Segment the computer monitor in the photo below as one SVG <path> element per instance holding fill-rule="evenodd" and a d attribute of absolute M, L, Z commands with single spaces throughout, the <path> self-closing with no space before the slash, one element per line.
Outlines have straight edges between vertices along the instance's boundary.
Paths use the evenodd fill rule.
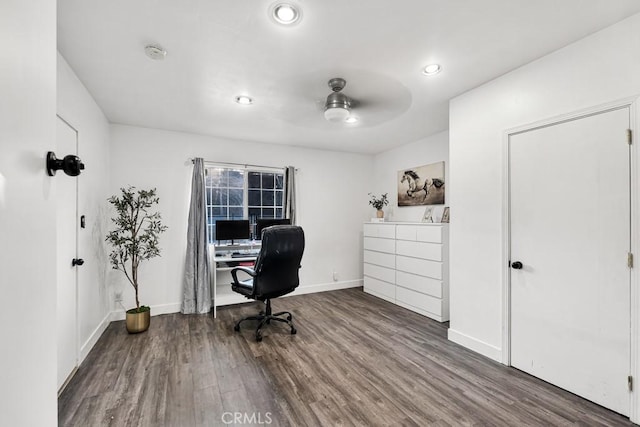
<path fill-rule="evenodd" d="M 258 218 L 256 225 L 256 233 L 255 240 L 261 240 L 262 230 L 265 228 L 276 225 L 290 225 L 291 223 L 290 219 L 285 219 L 263 218 Z"/>
<path fill-rule="evenodd" d="M 250 227 L 249 220 L 216 220 L 215 227 L 216 239 L 219 242 L 225 240 L 231 240 L 233 245 L 235 240 L 244 240 L 250 238 Z"/>

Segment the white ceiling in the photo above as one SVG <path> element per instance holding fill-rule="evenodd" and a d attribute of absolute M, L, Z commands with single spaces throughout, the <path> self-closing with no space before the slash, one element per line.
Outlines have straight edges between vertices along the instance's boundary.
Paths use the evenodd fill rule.
<path fill-rule="evenodd" d="M 58 49 L 83 82 L 111 122 L 246 140 L 357 152 L 376 153 L 448 129 L 448 102 L 451 98 L 639 11 L 639 0 L 288 0 L 302 8 L 303 21 L 291 28 L 276 25 L 267 15 L 273 0 L 58 0 Z M 362 119 L 355 125 L 326 123 L 321 103 L 330 92 L 326 81 L 335 76 L 348 80 L 344 93 L 362 103 L 354 111 Z M 165 61 L 152 61 L 144 55 L 144 45 L 158 43 L 168 51 Z M 421 68 L 432 61 L 442 64 L 443 72 L 430 78 L 421 74 Z M 256 100 L 252 106 L 239 106 L 232 98 L 246 93 Z"/>

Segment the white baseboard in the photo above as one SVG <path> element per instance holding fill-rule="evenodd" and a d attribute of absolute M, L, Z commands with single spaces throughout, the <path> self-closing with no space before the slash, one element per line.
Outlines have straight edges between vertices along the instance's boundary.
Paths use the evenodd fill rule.
<path fill-rule="evenodd" d="M 358 280 L 344 281 L 310 285 L 304 286 L 300 286 L 293 292 L 284 296 L 284 297 L 307 294 L 345 289 L 363 286 L 363 280 Z M 180 312 L 181 308 L 181 303 L 171 303 L 173 304 L 153 305 L 151 307 L 151 316 Z M 110 321 L 114 321 L 125 320 L 125 310 L 119 310 L 111 312 Z M 240 302 L 252 302 L 243 298 Z"/>
<path fill-rule="evenodd" d="M 169 304 L 154 305 L 150 306 L 151 312 L 151 317 L 164 314 L 175 313 L 180 312 L 181 307 L 181 303 L 173 303 Z M 111 321 L 125 320 L 126 310 L 119 310 L 111 312 Z"/>
<path fill-rule="evenodd" d="M 107 313 L 107 314 L 104 318 L 94 330 L 84 344 L 81 346 L 79 355 L 78 366 L 81 364 L 95 345 L 102 334 L 106 329 L 110 323 L 111 319 L 111 313 Z"/>
<path fill-rule="evenodd" d="M 359 280 L 341 281 L 303 286 L 299 286 L 295 291 L 289 294 L 285 296 L 292 296 L 299 295 L 322 292 L 338 290 L 346 289 L 363 286 L 363 280 L 359 278 Z"/>
<path fill-rule="evenodd" d="M 480 354 L 498 362 L 502 363 L 502 349 L 489 344 L 469 336 L 450 328 L 448 331 L 448 339 L 469 349 Z"/>

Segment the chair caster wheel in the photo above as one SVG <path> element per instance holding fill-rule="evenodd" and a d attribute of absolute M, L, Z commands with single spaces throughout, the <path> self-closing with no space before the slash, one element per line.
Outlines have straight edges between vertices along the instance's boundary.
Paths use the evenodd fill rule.
<path fill-rule="evenodd" d="M 291 335 L 293 335 L 297 334 L 297 330 L 293 327 L 291 329 Z"/>
<path fill-rule="evenodd" d="M 234 327 L 234 331 L 238 332 L 239 330 L 240 332 L 240 327 L 239 325 L 235 325 Z"/>
<path fill-rule="evenodd" d="M 259 333 L 256 333 L 256 340 L 257 342 L 261 342 L 263 338 L 261 333 L 257 332 Z"/>

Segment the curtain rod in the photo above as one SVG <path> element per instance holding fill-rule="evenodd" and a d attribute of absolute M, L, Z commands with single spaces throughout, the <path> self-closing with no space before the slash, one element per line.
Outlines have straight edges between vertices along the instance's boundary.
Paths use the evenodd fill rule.
<path fill-rule="evenodd" d="M 245 163 L 220 162 L 217 162 L 204 160 L 204 163 L 214 164 L 217 165 L 240 166 L 244 166 L 245 168 L 250 167 L 264 168 L 275 169 L 285 169 L 288 167 L 284 166 L 278 167 L 262 165 L 249 164 Z M 196 158 L 190 158 L 191 163 L 194 163 L 195 159 Z M 296 171 L 298 171 L 298 168 L 295 168 Z"/>

